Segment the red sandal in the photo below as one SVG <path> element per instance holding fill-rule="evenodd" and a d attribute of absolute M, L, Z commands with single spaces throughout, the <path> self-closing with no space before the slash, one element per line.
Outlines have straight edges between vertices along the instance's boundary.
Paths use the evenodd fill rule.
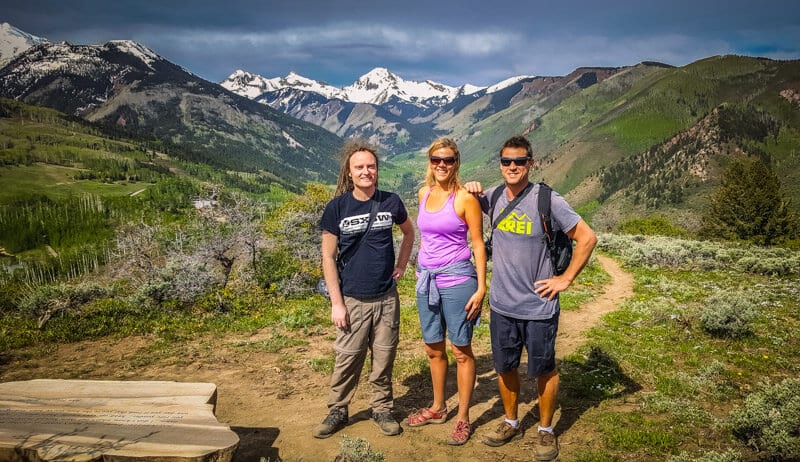
<path fill-rule="evenodd" d="M 413 427 L 420 426 L 432 423 L 437 424 L 444 424 L 447 418 L 447 409 L 437 412 L 435 412 L 428 408 L 422 408 L 411 414 L 407 419 L 408 426 Z"/>
<path fill-rule="evenodd" d="M 470 423 L 466 421 L 459 420 L 456 424 L 454 429 L 449 438 L 447 442 L 449 445 L 453 445 L 457 446 L 465 444 L 469 439 L 472 432 L 472 427 Z"/>

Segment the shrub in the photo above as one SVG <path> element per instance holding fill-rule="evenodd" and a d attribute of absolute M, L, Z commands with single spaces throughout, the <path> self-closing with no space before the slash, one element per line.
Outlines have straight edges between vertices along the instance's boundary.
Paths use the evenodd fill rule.
<path fill-rule="evenodd" d="M 755 307 L 758 302 L 752 295 L 737 291 L 732 293 L 718 292 L 707 299 L 706 304 L 700 309 L 700 321 L 703 329 L 714 336 L 735 339 L 752 335 L 753 331 L 752 323 L 757 314 Z"/>
<path fill-rule="evenodd" d="M 686 236 L 686 231 L 677 226 L 673 225 L 665 216 L 654 216 L 649 218 L 633 219 L 627 220 L 619 226 L 620 231 L 625 234 L 644 235 L 655 235 L 679 237 Z"/>
<path fill-rule="evenodd" d="M 746 398 L 743 406 L 735 408 L 730 415 L 730 423 L 734 435 L 751 447 L 769 457 L 781 460 L 800 460 L 800 379 L 790 378 L 776 385 L 762 384 L 761 389 L 751 394 Z"/>
<path fill-rule="evenodd" d="M 143 303 L 151 301 L 158 305 L 168 301 L 174 301 L 185 306 L 192 303 L 199 297 L 219 286 L 219 278 L 215 276 L 214 271 L 208 268 L 203 260 L 199 258 L 195 254 L 187 255 L 178 254 L 163 268 L 152 274 L 148 280 L 140 286 L 135 297 L 138 301 Z"/>
<path fill-rule="evenodd" d="M 384 462 L 384 456 L 381 452 L 371 449 L 369 442 L 361 438 L 353 438 L 343 435 L 340 445 L 340 452 L 335 460 L 342 462 Z"/>
<path fill-rule="evenodd" d="M 43 327 L 50 317 L 61 311 L 78 308 L 89 301 L 111 295 L 111 289 L 96 283 L 83 283 L 75 285 L 57 284 L 39 285 L 33 286 L 29 292 L 23 296 L 18 305 L 21 312 L 39 319 L 39 328 Z"/>
<path fill-rule="evenodd" d="M 290 278 L 299 271 L 299 263 L 286 248 L 275 247 L 267 249 L 260 249 L 256 259 L 256 264 L 255 277 L 260 285 L 271 292 L 277 292 L 277 284 Z"/>
<path fill-rule="evenodd" d="M 664 267 L 710 270 L 735 270 L 755 274 L 787 276 L 800 274 L 800 253 L 789 249 L 780 247 L 763 247 L 742 243 L 702 241 L 660 236 L 628 235 L 610 234 L 604 233 L 599 236 L 598 245 L 600 249 L 619 255 L 628 263 L 655 268 Z"/>
<path fill-rule="evenodd" d="M 740 462 L 742 459 L 741 454 L 733 450 L 729 450 L 723 453 L 719 453 L 715 451 L 706 452 L 699 455 L 692 456 L 682 452 L 680 455 L 671 457 L 667 462 Z"/>
<path fill-rule="evenodd" d="M 800 258 L 785 257 L 747 256 L 740 259 L 736 262 L 736 267 L 748 273 L 776 276 L 794 274 L 800 273 Z"/>
<path fill-rule="evenodd" d="M 321 235 L 318 225 L 325 206 L 332 196 L 323 185 L 309 183 L 304 193 L 286 202 L 269 214 L 265 222 L 266 248 L 259 253 L 256 263 L 256 279 L 268 290 L 281 296 L 306 295 L 313 292 L 316 283 L 321 275 L 320 255 Z"/>

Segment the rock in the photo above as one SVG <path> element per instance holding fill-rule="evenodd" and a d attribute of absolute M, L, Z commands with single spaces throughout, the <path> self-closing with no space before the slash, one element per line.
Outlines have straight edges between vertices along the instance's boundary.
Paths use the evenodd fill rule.
<path fill-rule="evenodd" d="M 216 385 L 209 383 L 190 383 L 155 381 L 32 380 L 28 381 L 0 383 L 0 460 L 5 461 L 136 461 L 227 462 L 231 460 L 239 441 L 238 435 L 215 418 Z"/>

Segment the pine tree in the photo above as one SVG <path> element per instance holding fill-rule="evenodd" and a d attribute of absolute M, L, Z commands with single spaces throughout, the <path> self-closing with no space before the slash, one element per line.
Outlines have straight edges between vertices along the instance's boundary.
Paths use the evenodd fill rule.
<path fill-rule="evenodd" d="M 798 234 L 798 219 L 789 207 L 788 200 L 782 196 L 779 178 L 767 163 L 758 157 L 747 157 L 733 160 L 723 174 L 719 188 L 712 195 L 710 207 L 704 221 L 703 235 L 713 238 L 748 241 L 761 245 L 774 245 L 796 238 Z"/>

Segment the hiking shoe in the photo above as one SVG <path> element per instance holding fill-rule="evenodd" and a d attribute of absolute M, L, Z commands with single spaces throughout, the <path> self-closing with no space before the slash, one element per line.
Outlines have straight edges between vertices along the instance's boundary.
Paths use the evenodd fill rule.
<path fill-rule="evenodd" d="M 375 423 L 381 430 L 384 435 L 391 436 L 400 434 L 402 430 L 399 423 L 395 420 L 390 411 L 377 413 L 373 412 L 372 418 Z"/>
<path fill-rule="evenodd" d="M 339 430 L 346 426 L 349 420 L 347 408 L 333 408 L 321 423 L 316 428 L 313 434 L 314 437 L 323 439 L 331 436 Z"/>
<path fill-rule="evenodd" d="M 457 446 L 465 444 L 469 440 L 472 430 L 471 424 L 467 421 L 459 420 L 456 424 L 454 429 L 447 441 L 447 444 Z"/>
<path fill-rule="evenodd" d="M 483 443 L 489 446 L 498 447 L 503 445 L 522 436 L 522 432 L 518 427 L 516 428 L 504 420 L 499 425 L 493 434 L 488 435 L 483 438 Z"/>
<path fill-rule="evenodd" d="M 446 408 L 443 410 L 437 412 L 433 411 L 429 408 L 422 408 L 412 413 L 407 419 L 408 426 L 413 427 L 434 423 L 432 424 L 442 424 L 446 421 L 448 412 Z"/>
<path fill-rule="evenodd" d="M 550 461 L 555 459 L 559 454 L 557 439 L 554 433 L 541 430 L 540 429 L 534 443 L 534 453 L 536 461 Z"/>

